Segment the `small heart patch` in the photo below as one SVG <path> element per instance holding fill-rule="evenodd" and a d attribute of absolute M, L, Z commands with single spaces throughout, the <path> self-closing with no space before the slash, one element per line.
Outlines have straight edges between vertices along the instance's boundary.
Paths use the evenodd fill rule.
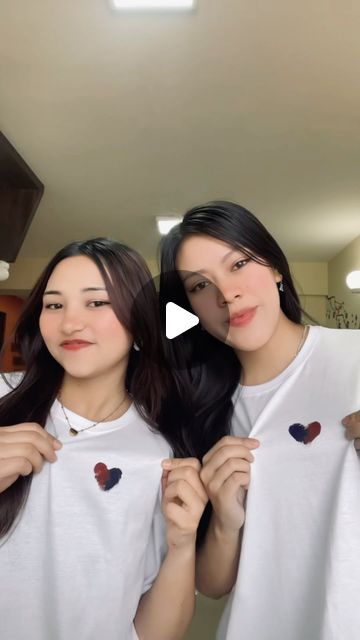
<path fill-rule="evenodd" d="M 316 422 L 309 423 L 307 427 L 300 423 L 292 424 L 289 428 L 289 432 L 292 437 L 297 441 L 306 444 L 310 443 L 320 434 L 321 430 L 321 423 L 314 421 Z"/>
<path fill-rule="evenodd" d="M 105 491 L 108 491 L 118 483 L 122 476 L 122 471 L 118 468 L 113 468 L 109 469 L 105 463 L 100 462 L 95 465 L 94 469 L 95 477 L 98 483 L 100 488 Z"/>

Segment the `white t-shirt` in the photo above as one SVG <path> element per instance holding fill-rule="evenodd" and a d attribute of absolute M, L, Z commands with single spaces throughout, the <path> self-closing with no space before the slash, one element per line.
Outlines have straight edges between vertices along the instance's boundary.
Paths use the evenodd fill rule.
<path fill-rule="evenodd" d="M 170 447 L 161 435 L 153 433 L 132 405 L 119 420 L 101 424 L 72 438 L 59 404 L 55 401 L 45 428 L 63 442 L 63 448 L 57 452 L 58 460 L 54 463 L 45 463 L 41 473 L 34 475 L 28 500 L 19 522 L 8 538 L 0 541 L 0 640 L 133 640 L 137 638 L 133 622 L 141 595 L 150 587 L 158 572 L 166 550 L 165 528 L 160 501 L 161 460 L 171 455 Z M 70 423 L 80 429 L 92 423 L 66 409 Z M 0 395 L 9 391 L 0 377 Z M 105 465 L 100 467 L 99 483 L 93 469 L 99 463 Z"/>
<path fill-rule="evenodd" d="M 246 517 L 237 580 L 221 621 L 217 636 L 220 640 L 358 640 L 360 636 L 360 463 L 352 442 L 347 441 L 341 419 L 346 415 L 360 408 L 360 331 L 327 329 L 320 327 L 311 327 L 306 343 L 294 361 L 275 379 L 265 384 L 239 389 L 234 398 L 233 434 L 240 436 L 250 436 L 260 439 L 260 448 L 254 452 L 255 461 L 251 465 L 251 480 L 246 502 Z"/>

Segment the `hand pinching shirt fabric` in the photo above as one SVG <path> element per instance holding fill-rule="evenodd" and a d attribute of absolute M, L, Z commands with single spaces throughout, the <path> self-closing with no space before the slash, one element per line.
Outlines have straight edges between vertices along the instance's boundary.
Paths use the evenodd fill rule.
<path fill-rule="evenodd" d="M 62 440 L 63 447 L 55 464 L 46 463 L 39 474 L 34 475 L 28 500 L 18 524 L 0 545 L 0 573 L 3 585 L 0 601 L 0 636 L 2 640 L 76 640 L 90 640 L 101 637 L 111 640 L 133 640 L 137 638 L 133 621 L 141 595 L 150 588 L 157 574 L 166 551 L 165 525 L 161 509 L 161 460 L 171 454 L 169 446 L 161 435 L 153 433 L 132 405 L 120 419 L 100 424 L 76 437 L 71 436 L 59 403 L 55 401 L 45 428 Z M 69 418 L 80 430 L 91 422 L 67 410 Z M 9 391 L 1 380 L 0 392 L 4 394 Z"/>
<path fill-rule="evenodd" d="M 218 640 L 359 640 L 360 622 L 360 462 L 352 441 L 347 441 L 341 423 L 341 417 L 358 408 L 360 400 L 360 332 L 311 327 L 307 341 L 295 360 L 276 379 L 264 384 L 240 389 L 236 395 L 233 428 L 234 435 L 258 438 L 262 444 L 255 454 L 246 506 L 246 515 L 237 582 L 229 599 L 218 633 Z"/>

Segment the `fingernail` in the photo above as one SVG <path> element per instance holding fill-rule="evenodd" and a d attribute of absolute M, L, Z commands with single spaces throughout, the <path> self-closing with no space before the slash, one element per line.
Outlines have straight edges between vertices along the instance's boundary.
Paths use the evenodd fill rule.
<path fill-rule="evenodd" d="M 63 445 L 62 444 L 59 440 L 55 439 L 53 443 L 53 445 L 55 449 L 59 449 L 62 448 Z"/>
<path fill-rule="evenodd" d="M 172 467 L 172 463 L 171 459 L 166 459 L 162 461 L 161 464 L 164 470 L 165 469 L 171 469 Z"/>
<path fill-rule="evenodd" d="M 252 444 L 256 445 L 260 445 L 260 443 L 257 439 L 249 438 L 249 440 L 251 443 Z"/>
<path fill-rule="evenodd" d="M 348 425 L 350 420 L 350 416 L 347 416 L 343 418 L 341 422 L 342 422 L 342 424 L 346 426 Z"/>

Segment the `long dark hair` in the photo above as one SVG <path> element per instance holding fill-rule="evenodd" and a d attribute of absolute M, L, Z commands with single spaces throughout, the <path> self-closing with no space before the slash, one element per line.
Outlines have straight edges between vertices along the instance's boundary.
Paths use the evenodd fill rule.
<path fill-rule="evenodd" d="M 81 242 L 74 242 L 61 249 L 47 265 L 31 292 L 15 329 L 15 343 L 25 363 L 25 372 L 16 388 L 0 400 L 0 426 L 12 425 L 24 422 L 37 422 L 44 428 L 51 406 L 60 390 L 64 370 L 49 352 L 42 338 L 39 328 L 39 319 L 42 308 L 42 298 L 48 281 L 55 267 L 64 259 L 76 256 L 86 256 L 96 264 L 104 280 L 114 312 L 121 323 L 131 334 L 141 351 L 131 350 L 126 377 L 126 385 L 140 414 L 154 429 L 163 398 L 167 392 L 169 381 L 163 358 L 157 295 L 150 272 L 145 262 L 137 252 L 122 244 L 108 238 L 96 238 Z M 25 503 L 30 488 L 31 476 L 25 477 L 20 476 L 13 485 L 0 494 L 0 537 L 8 532 Z M 177 450 L 176 436 L 170 444 Z M 171 441 L 171 432 L 165 435 Z"/>
<path fill-rule="evenodd" d="M 230 434 L 233 409 L 232 397 L 240 381 L 240 363 L 232 348 L 202 330 L 199 325 L 175 339 L 166 341 L 165 346 L 168 364 L 173 370 L 177 385 L 177 395 L 163 405 L 163 421 L 171 420 L 186 441 L 189 453 L 201 459 L 210 448 L 223 436 Z M 166 303 L 171 301 L 191 311 L 184 287 L 176 268 L 176 262 L 179 249 L 185 238 L 199 234 L 214 237 L 239 250 L 259 263 L 275 268 L 282 276 L 284 292 L 280 297 L 281 308 L 286 316 L 295 323 L 300 323 L 302 312 L 298 296 L 293 283 L 287 259 L 278 244 L 259 220 L 250 212 L 238 204 L 224 201 L 217 201 L 194 207 L 186 213 L 181 223 L 172 229 L 164 238 L 161 245 L 160 305 L 164 317 Z M 200 527 L 201 538 L 209 516 L 209 507 Z"/>

